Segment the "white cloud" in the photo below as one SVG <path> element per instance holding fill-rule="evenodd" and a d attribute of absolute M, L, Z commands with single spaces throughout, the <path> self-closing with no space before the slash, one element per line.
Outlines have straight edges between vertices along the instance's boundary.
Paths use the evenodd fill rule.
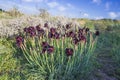
<path fill-rule="evenodd" d="M 21 1 L 28 2 L 43 2 L 45 0 L 23 0 Z"/>
<path fill-rule="evenodd" d="M 105 18 L 102 16 L 98 16 L 94 18 L 96 19 L 96 20 Z"/>
<path fill-rule="evenodd" d="M 52 8 L 53 8 L 59 5 L 57 2 L 50 2 L 46 4 L 48 5 L 48 6 Z"/>
<path fill-rule="evenodd" d="M 28 2 L 32 2 L 34 0 L 23 0 L 21 1 Z"/>
<path fill-rule="evenodd" d="M 60 11 L 65 11 L 66 9 L 67 8 L 63 6 L 59 6 L 58 9 Z"/>
<path fill-rule="evenodd" d="M 20 11 L 24 13 L 31 14 L 38 13 L 38 11 L 35 6 L 31 6 L 17 3 L 10 1 L 6 2 L 6 3 L 1 5 L 2 9 L 9 10 L 13 8 L 14 7 L 15 7 Z M 7 6 L 6 7 L 6 5 L 7 5 Z"/>
<path fill-rule="evenodd" d="M 54 10 L 56 10 L 61 11 L 61 12 L 66 10 L 67 9 L 72 9 L 74 7 L 72 5 L 68 3 L 69 4 L 63 5 L 55 1 L 53 2 L 47 2 L 48 7 L 52 8 L 50 9 L 54 8 Z"/>
<path fill-rule="evenodd" d="M 110 4 L 110 2 L 106 2 L 105 6 L 106 10 L 109 10 L 111 2 Z"/>
<path fill-rule="evenodd" d="M 117 13 L 113 12 L 109 12 L 108 14 L 111 18 L 115 19 L 114 18 L 120 17 L 120 13 L 119 12 Z"/>
<path fill-rule="evenodd" d="M 84 17 L 88 17 L 89 15 L 86 13 L 83 14 Z"/>
<path fill-rule="evenodd" d="M 74 7 L 72 4 L 68 3 L 67 4 L 68 7 L 73 9 Z"/>
<path fill-rule="evenodd" d="M 38 14 L 39 12 L 36 8 L 36 7 L 31 6 L 27 6 L 19 5 L 17 6 L 21 8 L 19 10 L 23 12 L 23 13 L 32 14 Z"/>
<path fill-rule="evenodd" d="M 101 2 L 101 0 L 92 0 L 92 2 L 97 4 L 98 6 Z"/>

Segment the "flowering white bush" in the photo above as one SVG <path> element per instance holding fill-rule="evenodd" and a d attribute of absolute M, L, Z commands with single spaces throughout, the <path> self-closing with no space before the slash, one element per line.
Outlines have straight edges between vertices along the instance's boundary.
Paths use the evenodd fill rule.
<path fill-rule="evenodd" d="M 35 26 L 39 24 L 41 24 L 41 26 L 44 26 L 44 23 L 48 23 L 49 25 L 49 27 L 58 27 L 58 25 L 61 29 L 63 26 L 63 30 L 60 31 L 64 31 L 64 26 L 69 23 L 73 28 L 78 27 L 80 26 L 78 22 L 76 22 L 78 21 L 74 19 L 74 20 L 70 18 L 62 17 L 58 16 L 52 17 L 52 16 L 48 18 L 44 18 L 44 19 L 40 17 L 36 16 L 27 16 L 25 15 L 18 18 L 8 19 L 1 19 L 0 24 L 0 36 L 11 36 L 18 33 L 18 30 L 23 30 L 23 28 L 25 28 L 27 26 Z"/>

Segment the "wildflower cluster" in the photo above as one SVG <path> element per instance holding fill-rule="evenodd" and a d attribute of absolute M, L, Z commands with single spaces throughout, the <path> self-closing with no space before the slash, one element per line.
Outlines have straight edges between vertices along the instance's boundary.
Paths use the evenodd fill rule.
<path fill-rule="evenodd" d="M 56 28 L 50 28 L 50 31 L 48 35 L 49 38 L 59 39 L 60 38 L 60 34 L 56 31 Z"/>
<path fill-rule="evenodd" d="M 57 75 L 56 72 L 62 72 L 59 74 L 65 74 L 63 75 L 71 76 L 72 71 L 78 71 L 79 69 L 84 70 L 82 67 L 82 65 L 88 65 L 93 53 L 97 37 L 99 35 L 99 31 L 97 31 L 93 34 L 94 33 L 90 31 L 89 28 L 83 27 L 85 28 L 80 28 L 76 30 L 71 30 L 71 26 L 72 27 L 70 24 L 66 24 L 64 34 L 62 34 L 59 32 L 59 28 L 50 27 L 47 22 L 46 24 L 45 22 L 44 26 L 41 26 L 40 24 L 34 27 L 32 26 L 25 28 L 24 27 L 24 32 L 23 34 L 24 38 L 21 36 L 17 36 L 16 39 L 16 43 L 18 47 L 22 50 L 25 57 L 30 64 L 39 66 L 40 70 L 44 73 L 45 72 L 49 73 L 47 75 L 51 76 L 52 75 L 49 74 L 54 73 L 54 76 Z M 66 80 L 69 77 L 65 77 Z M 52 76 L 52 78 L 54 78 L 53 75 Z M 59 76 L 58 76 L 59 78 L 61 77 Z M 97 36 L 94 36 L 95 35 Z M 74 69 L 75 68 L 77 69 Z"/>
<path fill-rule="evenodd" d="M 45 31 L 42 27 L 41 29 L 41 25 L 40 24 L 35 27 L 31 26 L 27 28 L 24 28 L 25 35 L 26 33 L 27 35 L 28 36 L 33 37 L 38 36 L 39 37 L 43 36 L 46 37 L 47 35 L 50 40 L 51 38 L 56 39 L 60 39 L 62 37 L 66 37 L 71 38 L 73 43 L 76 44 L 80 43 L 78 42 L 82 42 L 86 43 L 87 37 L 86 39 L 88 32 L 89 34 L 89 28 L 84 28 L 86 27 L 82 28 L 79 28 L 78 32 L 72 31 L 73 30 L 68 31 L 71 27 L 70 28 L 70 24 L 66 24 L 66 29 L 67 29 L 65 34 L 63 35 L 61 35 L 61 34 L 57 32 L 57 28 L 55 28 L 51 27 L 49 30 L 48 36 L 47 34 L 45 36 Z M 54 50 L 54 46 L 50 46 L 47 42 L 42 42 L 42 53 L 45 53 L 47 51 L 49 53 L 53 52 Z M 23 45 L 24 39 L 22 36 L 17 36 L 16 38 L 16 42 L 19 47 L 21 46 L 22 43 Z M 69 48 L 66 48 L 65 51 L 67 55 L 72 55 L 73 53 L 73 49 Z M 45 28 L 49 28 L 48 24 L 46 22 L 44 25 Z M 95 34 L 97 37 L 99 35 L 99 31 L 96 31 Z"/>
<path fill-rule="evenodd" d="M 52 53 L 54 51 L 54 47 L 49 45 L 47 42 L 42 42 L 42 53 L 45 53 L 47 50 L 48 53 Z"/>

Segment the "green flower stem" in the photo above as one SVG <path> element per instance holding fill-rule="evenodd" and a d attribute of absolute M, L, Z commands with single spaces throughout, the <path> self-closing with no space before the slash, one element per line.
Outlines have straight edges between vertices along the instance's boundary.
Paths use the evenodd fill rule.
<path fill-rule="evenodd" d="M 45 60 L 46 64 L 47 68 L 48 66 L 49 73 L 51 73 L 50 64 L 48 62 L 48 54 L 46 52 L 44 56 L 45 56 L 45 58 L 46 62 Z"/>
<path fill-rule="evenodd" d="M 27 52 L 25 48 L 24 47 L 23 45 L 21 48 L 23 52 L 23 54 L 27 60 L 31 65 L 33 64 L 29 59 L 29 55 L 28 57 Z M 31 58 L 30 57 L 30 59 L 31 59 Z"/>
<path fill-rule="evenodd" d="M 51 65 L 52 71 L 53 72 L 55 67 L 54 64 L 55 60 L 54 62 L 54 55 L 53 54 L 55 53 L 51 54 L 51 59 L 50 57 L 51 61 Z"/>
<path fill-rule="evenodd" d="M 63 66 L 64 56 L 64 38 L 61 42 L 63 43 L 61 43 L 62 45 L 61 49 L 62 47 L 62 56 L 61 54 L 62 59 L 61 57 L 62 64 Z"/>

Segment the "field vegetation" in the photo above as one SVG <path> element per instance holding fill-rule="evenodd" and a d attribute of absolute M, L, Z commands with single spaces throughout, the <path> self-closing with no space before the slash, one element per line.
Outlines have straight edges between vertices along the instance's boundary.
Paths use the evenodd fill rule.
<path fill-rule="evenodd" d="M 0 80 L 120 80 L 120 20 L 106 19 L 95 20 L 85 19 L 70 18 L 59 16 L 51 16 L 46 10 L 42 9 L 40 9 L 40 14 L 38 15 L 26 15 L 20 12 L 17 8 L 13 8 L 13 9 L 9 11 L 5 11 L 1 9 L 0 10 Z"/>

